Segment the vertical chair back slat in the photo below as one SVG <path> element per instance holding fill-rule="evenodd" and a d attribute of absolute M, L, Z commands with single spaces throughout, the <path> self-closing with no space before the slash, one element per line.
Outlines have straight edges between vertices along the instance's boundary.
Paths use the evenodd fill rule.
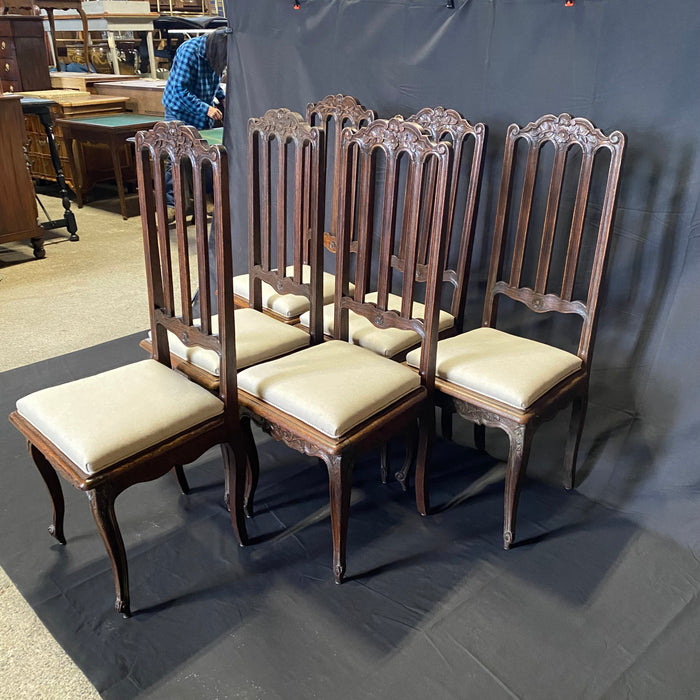
<path fill-rule="evenodd" d="M 547 201 L 540 252 L 534 289 L 537 293 L 545 294 L 554 241 L 555 228 L 557 223 L 557 218 L 567 154 L 568 149 L 557 145 L 554 158 Z"/>
<path fill-rule="evenodd" d="M 572 301 L 573 292 L 580 250 L 584 222 L 593 168 L 594 154 L 590 153 L 584 153 L 580 171 L 575 204 L 573 212 L 571 229 L 562 284 L 561 296 L 563 300 Z"/>
<path fill-rule="evenodd" d="M 534 147 L 530 144 L 527 159 L 523 189 L 521 197 L 520 206 L 509 284 L 514 287 L 518 287 L 520 283 L 531 212 L 540 151 L 538 147 Z M 514 148 L 514 141 L 510 146 Z"/>

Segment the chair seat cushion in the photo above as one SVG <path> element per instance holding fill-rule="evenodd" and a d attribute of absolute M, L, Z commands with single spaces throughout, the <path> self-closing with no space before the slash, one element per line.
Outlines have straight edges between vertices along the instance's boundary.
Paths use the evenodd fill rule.
<path fill-rule="evenodd" d="M 373 325 L 369 319 L 349 311 L 348 318 L 348 341 L 365 348 L 385 357 L 393 357 L 415 346 L 420 343 L 420 337 L 415 331 L 392 328 L 380 328 Z M 323 309 L 323 331 L 325 335 L 332 336 L 334 331 L 334 304 L 326 304 Z M 454 317 L 446 311 L 440 310 L 438 325 L 440 333 L 454 326 Z M 393 310 L 399 310 L 401 306 L 401 296 L 390 294 L 388 300 L 388 307 Z M 413 316 L 420 318 L 425 314 L 425 306 L 418 302 L 413 303 Z M 300 318 L 300 324 L 305 327 L 309 326 L 310 313 L 306 311 Z M 373 292 L 366 294 L 366 301 L 376 303 L 377 293 Z"/>
<path fill-rule="evenodd" d="M 180 374 L 154 360 L 149 359 L 68 383 L 44 389 L 17 400 L 17 411 L 87 474 L 92 474 L 222 413 L 225 406 L 220 399 Z"/>
<path fill-rule="evenodd" d="M 242 308 L 234 311 L 235 329 L 236 365 L 240 369 L 284 355 L 309 345 L 310 335 L 299 327 L 283 323 L 251 308 Z M 209 373 L 218 377 L 220 370 L 220 362 L 218 354 L 212 350 L 198 346 L 187 347 L 174 333 L 169 333 L 169 346 L 172 354 Z M 213 333 L 218 333 L 218 316 L 212 316 Z"/>
<path fill-rule="evenodd" d="M 239 373 L 238 382 L 240 388 L 313 427 L 329 437 L 338 438 L 420 386 L 420 380 L 417 374 L 404 365 L 391 361 L 363 348 L 341 341 L 329 341 L 278 359 L 249 368 Z"/>
<path fill-rule="evenodd" d="M 526 409 L 560 381 L 581 368 L 582 360 L 577 356 L 552 346 L 513 335 L 485 326 L 438 342 L 436 374 L 440 378 L 458 386 L 471 390 L 519 409 Z M 408 364 L 417 368 L 420 358 L 419 352 L 412 351 L 407 357 Z"/>
<path fill-rule="evenodd" d="M 302 295 L 288 294 L 280 294 L 270 285 L 262 282 L 262 307 L 271 310 L 285 318 L 296 318 L 305 312 L 309 310 L 309 300 Z M 234 292 L 237 296 L 249 300 L 249 274 L 242 274 L 234 277 Z M 335 290 L 335 278 L 333 274 L 323 272 L 323 304 L 332 302 Z M 304 265 L 302 269 L 302 279 L 304 283 L 310 283 L 310 266 Z M 293 275 L 293 266 L 288 266 L 285 273 L 289 276 Z"/>

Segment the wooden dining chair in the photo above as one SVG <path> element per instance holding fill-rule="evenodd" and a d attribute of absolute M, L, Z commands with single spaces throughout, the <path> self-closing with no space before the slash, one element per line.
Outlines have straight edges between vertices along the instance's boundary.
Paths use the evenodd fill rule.
<path fill-rule="evenodd" d="M 298 114 L 285 109 L 268 111 L 261 119 L 250 119 L 248 127 L 249 155 L 249 206 L 257 209 L 251 215 L 255 224 L 278 228 L 281 241 L 294 240 L 291 250 L 300 251 L 308 226 L 303 220 L 316 204 L 311 204 L 310 172 L 296 167 L 297 162 L 317 167 L 319 135 L 317 130 L 308 126 Z M 240 369 L 302 349 L 317 341 L 313 333 L 283 322 L 264 312 L 264 300 L 258 299 L 257 304 L 235 308 L 237 365 Z M 173 335 L 169 340 L 173 365 L 197 383 L 216 392 L 219 386 L 220 371 L 218 354 L 205 348 L 189 347 Z M 272 281 L 281 296 L 288 294 L 309 304 L 309 266 L 303 261 L 303 278 L 294 276 L 293 265 L 280 274 L 271 270 Z M 271 197 L 273 182 L 263 182 L 254 172 L 260 159 L 266 159 L 277 147 L 276 176 L 286 185 L 279 189 L 275 198 Z M 206 212 L 194 210 L 196 224 L 206 225 Z M 139 344 L 150 353 L 152 347 L 150 335 Z M 185 216 L 177 216 L 176 226 L 185 227 Z M 226 235 L 230 236 L 230 221 L 222 222 Z M 215 333 L 219 316 L 214 316 L 212 321 Z M 220 194 L 228 203 L 229 192 L 225 191 Z M 157 199 L 163 197 L 156 182 Z M 241 280 L 234 277 L 234 291 Z M 245 275 L 246 285 L 250 284 L 250 275 Z M 285 257 L 291 251 L 284 249 Z"/>
<path fill-rule="evenodd" d="M 116 611 L 128 617 L 131 613 L 126 551 L 115 513 L 115 498 L 128 487 L 158 478 L 177 466 L 191 462 L 213 446 L 220 445 L 231 490 L 230 513 L 234 532 L 241 545 L 247 540 L 243 507 L 247 450 L 255 448 L 249 431 L 240 424 L 237 394 L 231 243 L 224 224 L 229 215 L 228 200 L 220 195 L 227 190 L 226 154 L 220 146 L 208 146 L 192 127 L 172 122 L 156 124 L 152 131 L 136 133 L 137 164 L 152 336 L 155 340 L 152 358 L 71 382 L 38 391 L 19 399 L 9 421 L 26 437 L 31 456 L 47 486 L 53 505 L 53 522 L 49 530 L 64 545 L 64 503 L 59 476 L 87 494 L 91 510 L 111 562 L 116 590 Z M 206 226 L 197 225 L 193 248 L 181 227 L 171 242 L 163 201 L 155 200 L 152 180 L 162 189 L 164 176 L 161 158 L 165 154 L 175 160 L 174 177 L 177 198 L 182 181 L 179 162 L 187 158 L 194 166 L 196 207 L 206 207 L 201 176 L 203 162 L 209 164 L 213 173 L 215 205 L 213 250 L 218 283 L 213 289 L 209 282 L 209 244 Z M 215 395 L 171 368 L 168 338 L 171 332 L 189 346 L 199 345 L 221 354 L 221 383 Z M 195 325 L 191 304 L 191 265 L 198 273 L 202 301 L 201 318 Z M 221 320 L 217 333 L 212 322 L 212 306 L 216 299 Z"/>
<path fill-rule="evenodd" d="M 465 303 L 479 193 L 486 136 L 486 128 L 483 123 L 471 124 L 454 110 L 436 107 L 423 109 L 408 118 L 410 122 L 417 123 L 427 131 L 434 140 L 450 143 L 452 147 L 447 192 L 445 223 L 448 237 L 446 264 L 443 273 L 443 290 L 439 320 L 440 337 L 448 337 L 462 330 Z M 386 357 L 402 361 L 410 350 L 420 344 L 420 335 L 414 332 L 394 329 L 376 328 L 364 317 L 351 313 L 349 317 L 349 340 Z M 422 223 L 419 230 L 417 276 L 423 276 L 427 263 L 428 242 L 432 232 L 428 221 Z M 323 315 L 323 331 L 326 338 L 333 338 L 334 309 L 332 304 L 326 304 Z M 404 268 L 407 250 L 397 250 L 392 260 L 393 269 L 400 270 Z M 388 302 L 391 308 L 398 309 L 401 305 L 401 297 L 397 294 L 391 294 Z M 415 316 L 422 313 L 421 302 L 416 302 Z M 306 328 L 308 313 L 299 321 Z M 430 212 L 425 210 L 425 215 L 429 217 Z"/>
<path fill-rule="evenodd" d="M 475 423 L 476 447 L 485 449 L 484 426 L 501 428 L 508 435 L 510 447 L 505 478 L 504 548 L 509 549 L 514 540 L 517 505 L 535 428 L 569 404 L 573 406 L 565 457 L 568 489 L 574 486 L 576 457 L 585 417 L 599 297 L 614 210 L 625 137 L 617 130 L 606 136 L 585 118 L 546 115 L 524 127 L 512 124 L 507 133 L 482 324 L 480 328 L 438 342 L 435 403 Z M 562 337 L 556 346 L 496 328 L 498 301 L 505 296 L 514 310 L 519 306 L 530 312 L 580 316 L 581 322 L 573 337 Z M 419 463 L 416 476 L 417 509 L 423 514 L 429 513 L 428 470 L 426 463 Z M 408 353 L 407 362 L 417 367 L 419 353 Z M 569 341 L 571 350 L 561 348 Z"/>
<path fill-rule="evenodd" d="M 356 128 L 370 123 L 376 116 L 373 111 L 365 108 L 352 96 L 339 94 L 328 96 L 317 102 L 307 104 L 306 123 L 319 129 L 317 184 L 318 190 L 317 203 L 325 248 L 334 254 L 338 217 L 338 192 L 341 138 L 342 129 L 346 127 Z M 298 326 L 301 314 L 306 314 L 304 327 L 308 328 L 309 299 L 302 294 L 283 294 L 267 283 L 263 283 L 261 289 L 261 307 L 264 312 L 277 320 Z M 238 307 L 245 307 L 250 305 L 249 287 L 250 281 L 249 275 L 244 274 L 235 277 L 235 301 Z M 324 271 L 322 277 L 323 298 L 325 304 L 333 300 L 335 282 L 333 273 Z M 307 230 L 302 232 L 304 239 L 298 243 L 303 254 L 305 281 L 310 281 L 309 250 L 310 238 Z M 326 209 L 326 194 L 330 195 L 331 210 L 329 215 Z M 306 180 L 311 176 L 307 165 Z"/>
<path fill-rule="evenodd" d="M 244 414 L 250 415 L 270 436 L 305 454 L 320 457 L 328 467 L 334 579 L 340 584 L 346 572 L 346 549 L 353 462 L 358 453 L 385 443 L 391 436 L 405 431 L 420 436 L 418 458 L 423 454 L 434 421 L 432 403 L 428 401 L 433 383 L 440 287 L 445 254 L 443 218 L 450 146 L 433 142 L 418 125 L 396 119 L 376 120 L 359 130 L 345 129 L 342 135 L 342 169 L 336 265 L 335 339 L 278 359 L 243 370 L 239 375 L 239 400 Z M 375 326 L 417 331 L 423 340 L 419 374 L 414 374 L 408 367 L 346 341 L 349 311 L 370 319 Z M 426 206 L 430 212 L 432 235 L 424 282 L 417 281 L 418 240 Z M 358 241 L 354 264 L 361 266 L 354 288 L 350 294 L 350 242 Z M 311 239 L 312 267 L 319 266 L 323 249 L 317 232 Z M 395 284 L 400 287 L 403 303 L 397 311 L 388 308 L 389 292 Z M 392 268 L 392 258 L 401 247 L 407 251 L 405 267 L 400 274 Z M 418 318 L 412 312 L 416 292 L 425 297 L 425 312 Z M 426 190 L 432 193 L 432 199 L 420 196 Z M 252 249 L 260 249 L 260 243 L 252 241 Z M 367 300 L 372 291 L 374 301 Z"/>

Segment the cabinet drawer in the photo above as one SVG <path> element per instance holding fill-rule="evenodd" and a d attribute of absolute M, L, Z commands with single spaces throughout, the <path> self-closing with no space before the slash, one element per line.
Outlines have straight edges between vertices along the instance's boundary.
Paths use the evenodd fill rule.
<path fill-rule="evenodd" d="M 21 91 L 20 80 L 7 80 L 3 78 L 0 78 L 0 90 L 4 93 L 12 93 Z"/>
<path fill-rule="evenodd" d="M 19 73 L 16 58 L 7 56 L 0 60 L 0 75 L 3 80 L 19 80 Z"/>
<path fill-rule="evenodd" d="M 0 59 L 8 57 L 15 58 L 15 49 L 14 44 L 12 39 L 8 37 L 0 37 Z"/>

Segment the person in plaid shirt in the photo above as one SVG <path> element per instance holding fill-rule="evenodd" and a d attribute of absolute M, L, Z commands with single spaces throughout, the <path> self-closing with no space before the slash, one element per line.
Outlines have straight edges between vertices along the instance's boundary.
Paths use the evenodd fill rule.
<path fill-rule="evenodd" d="M 227 41 L 230 28 L 223 28 L 188 40 L 179 46 L 175 54 L 163 95 L 162 102 L 165 108 L 165 121 L 177 120 L 201 130 L 212 128 L 215 120 L 221 120 L 225 94 L 220 85 L 221 78 L 226 67 L 227 57 Z M 171 173 L 169 167 L 166 171 L 166 196 L 169 220 L 174 220 L 174 200 Z"/>

